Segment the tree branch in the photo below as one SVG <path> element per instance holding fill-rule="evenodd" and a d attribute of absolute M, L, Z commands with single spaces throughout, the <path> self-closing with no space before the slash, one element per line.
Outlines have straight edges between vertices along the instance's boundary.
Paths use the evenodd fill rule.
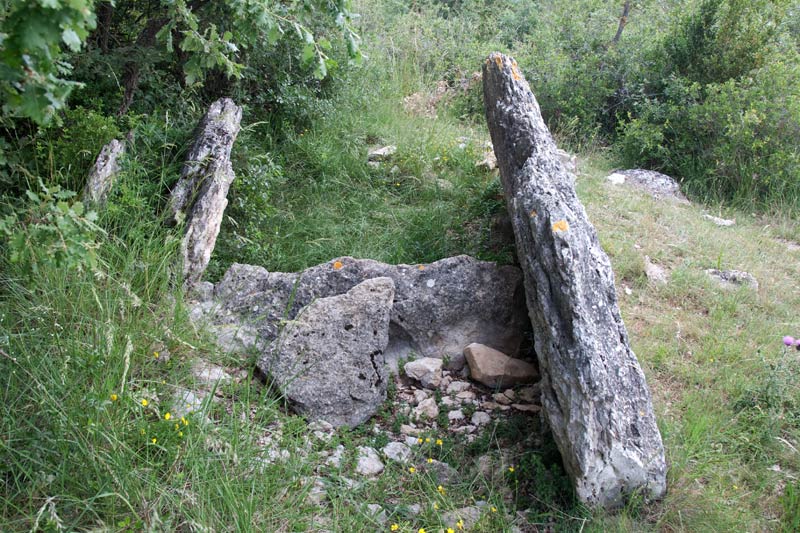
<path fill-rule="evenodd" d="M 617 31 L 611 42 L 611 45 L 615 45 L 617 44 L 628 21 L 628 17 L 630 9 L 630 0 L 625 0 L 623 8 L 623 12 L 620 19 Z"/>

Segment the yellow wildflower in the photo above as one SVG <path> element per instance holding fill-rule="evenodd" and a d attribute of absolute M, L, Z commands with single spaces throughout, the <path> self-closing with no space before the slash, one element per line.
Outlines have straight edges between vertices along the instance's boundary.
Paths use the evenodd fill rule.
<path fill-rule="evenodd" d="M 154 358 L 158 359 L 159 357 L 159 353 L 158 351 L 154 351 L 153 354 Z"/>
<path fill-rule="evenodd" d="M 491 507 L 491 512 L 494 513 L 496 513 L 497 512 L 497 508 L 494 506 Z"/>
<path fill-rule="evenodd" d="M 451 528 L 447 528 L 447 533 L 455 533 L 455 530 Z"/>
<path fill-rule="evenodd" d="M 413 467 L 409 467 L 409 469 L 408 469 L 411 474 L 412 472 L 412 474 L 416 472 L 416 468 L 412 466 Z"/>
<path fill-rule="evenodd" d="M 463 530 L 464 528 L 464 523 L 463 519 L 459 519 L 456 525 L 459 530 Z"/>
<path fill-rule="evenodd" d="M 151 440 L 152 443 L 155 444 L 156 444 L 157 440 L 157 438 L 153 437 Z"/>
<path fill-rule="evenodd" d="M 190 425 L 189 424 L 188 420 L 184 417 L 181 417 L 181 423 L 186 426 Z"/>
<path fill-rule="evenodd" d="M 426 530 L 423 528 L 419 528 L 418 533 L 426 533 Z"/>
<path fill-rule="evenodd" d="M 419 444 L 423 443 L 423 439 L 422 438 L 418 438 L 417 441 Z"/>
<path fill-rule="evenodd" d="M 118 399 L 118 395 L 116 394 L 111 394 L 110 397 L 111 401 L 117 401 Z"/>
<path fill-rule="evenodd" d="M 400 527 L 398 524 L 395 523 L 391 525 L 390 528 L 391 531 L 398 531 Z"/>
<path fill-rule="evenodd" d="M 431 439 L 426 437 L 425 439 L 425 443 L 429 443 Z"/>
<path fill-rule="evenodd" d="M 442 439 L 437 439 L 436 441 L 436 445 L 441 446 L 443 445 L 443 443 Z"/>
<path fill-rule="evenodd" d="M 142 399 L 141 401 L 141 405 L 145 407 L 147 406 L 149 402 L 148 401 L 147 399 Z"/>
<path fill-rule="evenodd" d="M 438 485 L 437 487 L 437 491 L 441 494 L 443 494 L 447 491 L 445 489 L 442 485 Z"/>
<path fill-rule="evenodd" d="M 179 430 L 178 435 L 181 439 L 183 437 L 183 433 L 184 432 L 180 431 Z"/>
<path fill-rule="evenodd" d="M 164 419 L 168 421 L 170 420 L 172 416 L 171 413 L 168 412 L 164 415 Z"/>
<path fill-rule="evenodd" d="M 432 458 L 428 458 L 427 461 L 430 465 L 431 464 L 433 463 L 433 459 Z"/>
<path fill-rule="evenodd" d="M 438 503 L 434 502 L 433 507 L 434 510 L 438 510 L 439 508 L 439 507 Z"/>
<path fill-rule="evenodd" d="M 176 431 L 179 430 L 180 425 L 177 422 L 174 426 L 174 427 Z"/>
<path fill-rule="evenodd" d="M 509 472 L 512 473 L 516 470 L 515 469 L 514 466 L 509 466 L 508 469 Z"/>

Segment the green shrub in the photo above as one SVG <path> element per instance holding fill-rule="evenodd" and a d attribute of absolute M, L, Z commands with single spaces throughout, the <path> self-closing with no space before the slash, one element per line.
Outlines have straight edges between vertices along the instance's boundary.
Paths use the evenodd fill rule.
<path fill-rule="evenodd" d="M 782 2 L 747 3 L 736 0 L 704 0 L 696 10 L 680 18 L 668 34 L 650 54 L 654 65 L 651 80 L 640 81 L 626 107 L 624 118 L 618 127 L 617 151 L 626 165 L 658 169 L 679 178 L 690 195 L 706 200 L 732 202 L 747 207 L 797 209 L 800 205 L 800 158 L 795 141 L 800 131 L 800 55 L 786 32 L 780 33 L 778 23 Z"/>

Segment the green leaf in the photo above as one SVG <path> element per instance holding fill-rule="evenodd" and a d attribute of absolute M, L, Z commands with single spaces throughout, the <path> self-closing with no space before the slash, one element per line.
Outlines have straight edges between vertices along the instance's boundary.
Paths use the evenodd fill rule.
<path fill-rule="evenodd" d="M 314 76 L 320 80 L 324 79 L 327 75 L 327 67 L 325 59 L 320 55 L 317 62 L 317 66 L 314 71 Z"/>
<path fill-rule="evenodd" d="M 31 201 L 35 202 L 40 203 L 41 201 L 40 197 L 35 193 L 33 191 L 27 190 L 26 189 L 26 194 Z"/>
<path fill-rule="evenodd" d="M 301 57 L 303 64 L 308 65 L 314 57 L 315 53 L 315 47 L 313 43 L 307 43 L 303 48 L 302 52 Z"/>
<path fill-rule="evenodd" d="M 274 22 L 267 30 L 267 39 L 269 44 L 273 45 L 279 41 L 284 32 L 280 25 Z"/>
<path fill-rule="evenodd" d="M 62 33 L 62 39 L 69 49 L 75 52 L 79 51 L 81 46 L 82 42 L 76 31 L 70 28 L 66 28 Z"/>

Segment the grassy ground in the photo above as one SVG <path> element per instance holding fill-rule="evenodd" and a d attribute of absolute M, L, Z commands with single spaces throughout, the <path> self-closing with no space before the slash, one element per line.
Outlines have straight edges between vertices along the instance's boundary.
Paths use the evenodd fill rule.
<path fill-rule="evenodd" d="M 281 402 L 249 377 L 252 366 L 217 353 L 186 321 L 182 309 L 163 301 L 169 274 L 160 243 L 169 236 L 163 232 L 133 244 L 110 243 L 104 251 L 113 275 L 105 279 L 54 271 L 32 291 L 16 287 L 3 301 L 2 474 L 3 530 L 68 530 L 95 526 L 112 530 L 165 530 L 376 531 L 397 523 L 404 531 L 439 530 L 442 513 L 483 499 L 503 512 L 486 516 L 477 531 L 508 530 L 515 511 L 527 509 L 539 498 L 543 503 L 532 521 L 562 530 L 769 531 L 797 526 L 800 419 L 797 379 L 800 374 L 799 352 L 782 348 L 781 336 L 796 332 L 799 298 L 797 255 L 782 239 L 797 237 L 794 222 L 723 211 L 738 222 L 727 229 L 702 218 L 705 208 L 654 199 L 642 192 L 604 182 L 609 165 L 597 155 L 581 159 L 578 189 L 615 269 L 623 314 L 652 390 L 669 457 L 669 494 L 662 503 L 632 506 L 613 516 L 595 515 L 575 507 L 557 508 L 559 475 L 549 476 L 548 484 L 525 483 L 534 499 L 517 497 L 512 490 L 521 480 L 503 477 L 489 484 L 465 466 L 462 481 L 440 495 L 432 479 L 411 476 L 401 465 L 391 465 L 378 482 L 362 482 L 354 489 L 320 465 L 326 453 L 342 442 L 351 453 L 360 444 L 382 444 L 393 424 L 393 412 L 386 412 L 380 434 L 365 430 L 337 433 L 330 442 L 306 442 L 305 422 L 284 412 Z M 459 251 L 459 209 L 421 179 L 405 178 L 398 194 L 393 183 L 378 180 L 370 210 L 371 221 L 389 217 L 399 222 L 393 230 L 413 243 L 419 222 L 440 211 L 453 216 L 424 226 L 429 239 L 446 243 L 442 253 Z M 189 382 L 187 363 L 198 354 L 249 376 L 218 394 L 225 401 L 208 406 L 213 424 L 164 420 L 172 392 Z M 279 265 L 298 269 L 321 254 L 376 255 L 385 260 L 414 258 L 414 250 L 387 251 L 366 232 L 356 241 L 347 235 L 333 247 Z M 297 211 L 279 231 L 296 238 L 276 241 L 286 257 L 326 234 Z M 463 162 L 437 174 L 458 184 L 449 194 L 468 203 L 474 189 L 496 191 L 495 177 L 471 172 L 459 181 Z M 760 290 L 720 288 L 705 276 L 704 268 L 745 269 L 759 280 Z M 321 508 L 307 502 L 308 480 L 321 472 L 331 478 L 328 504 Z M 440 459 L 468 466 L 476 456 L 464 442 L 451 435 Z M 497 434 L 520 432 L 519 424 L 509 420 L 483 437 L 481 453 L 516 443 Z M 289 460 L 264 466 L 264 437 L 278 435 L 283 447 L 291 452 Z M 319 210 L 343 221 L 354 216 L 338 199 L 322 193 L 314 199 Z M 657 286 L 644 275 L 644 255 L 669 270 L 669 283 Z M 318 183 L 280 193 L 287 207 L 317 194 Z M 360 504 L 382 503 L 389 512 L 388 522 L 379 526 Z M 462 133 L 455 125 L 413 119 L 416 128 L 439 132 Z M 460 214 L 485 228 L 490 213 L 501 207 L 494 199 L 483 213 Z M 151 352 L 163 346 L 171 353 L 168 363 Z M 419 516 L 405 510 L 416 503 L 424 507 Z M 416 152 L 392 138 L 402 154 Z M 385 191 L 390 200 L 381 205 L 378 191 Z M 367 231 L 370 221 L 352 231 Z M 377 179 L 365 170 L 363 180 Z M 433 452 L 422 450 L 416 461 Z M 526 475 L 542 477 L 531 468 Z"/>

